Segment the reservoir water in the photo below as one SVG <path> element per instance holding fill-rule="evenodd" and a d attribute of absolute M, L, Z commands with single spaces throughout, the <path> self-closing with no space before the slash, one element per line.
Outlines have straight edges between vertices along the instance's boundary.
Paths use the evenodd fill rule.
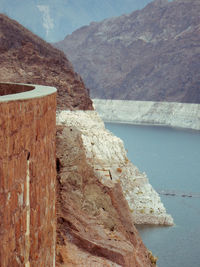
<path fill-rule="evenodd" d="M 150 182 L 157 191 L 161 193 L 160 196 L 167 210 L 174 218 L 175 226 L 171 227 L 141 226 L 137 226 L 144 243 L 158 258 L 158 267 L 200 267 L 200 131 L 183 130 L 164 127 L 131 125 L 125 124 L 105 123 L 106 128 L 122 139 L 128 152 L 128 157 L 142 172 L 145 171 L 148 177 Z"/>

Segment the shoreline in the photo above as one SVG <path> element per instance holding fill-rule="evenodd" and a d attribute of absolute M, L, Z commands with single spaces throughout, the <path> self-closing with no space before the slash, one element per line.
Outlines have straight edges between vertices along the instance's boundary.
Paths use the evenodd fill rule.
<path fill-rule="evenodd" d="M 161 127 L 170 128 L 172 129 L 188 131 L 193 132 L 199 132 L 200 130 L 200 129 L 187 128 L 178 126 L 173 126 L 165 124 L 153 123 L 134 122 L 130 121 L 125 121 L 109 120 L 104 120 L 102 117 L 103 122 L 106 123 L 120 124 L 124 124 L 136 126 L 144 126 Z M 99 112 L 98 114 L 100 115 Z"/>
<path fill-rule="evenodd" d="M 117 123 L 134 125 L 155 126 L 167 127 L 179 129 L 200 131 L 200 104 L 181 103 L 171 102 L 161 102 L 143 101 L 121 100 L 115 100 L 93 99 L 94 108 L 98 113 L 104 122 L 111 123 Z"/>

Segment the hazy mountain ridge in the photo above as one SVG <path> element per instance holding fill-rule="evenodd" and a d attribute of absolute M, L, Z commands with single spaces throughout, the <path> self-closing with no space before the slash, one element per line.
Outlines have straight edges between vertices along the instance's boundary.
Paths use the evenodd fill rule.
<path fill-rule="evenodd" d="M 143 10 L 134 12 L 128 15 L 124 15 L 116 18 L 107 19 L 99 23 L 93 23 L 76 31 L 61 42 L 57 43 L 56 46 L 62 49 L 69 57 L 76 69 L 82 76 L 86 84 L 91 90 L 91 97 L 96 98 L 125 99 L 159 101 L 172 101 L 200 103 L 200 91 L 199 87 L 200 77 L 199 69 L 200 69 L 200 1 L 180 0 L 169 2 L 166 0 L 156 0 L 146 6 Z"/>
<path fill-rule="evenodd" d="M 58 105 L 58 109 L 92 109 L 92 103 L 89 97 L 88 91 L 85 87 L 81 78 L 78 74 L 74 72 L 72 65 L 65 56 L 64 53 L 53 47 L 15 21 L 8 18 L 7 16 L 0 14 L 0 61 L 1 66 L 0 75 L 1 82 L 8 82 L 29 83 L 54 86 L 58 89 L 58 95 L 57 99 Z"/>
<path fill-rule="evenodd" d="M 100 2 L 97 0 L 78 0 L 74 1 L 70 0 L 59 0 L 55 1 L 51 0 L 28 0 L 30 1 L 22 0 L 0 0 L 0 12 L 6 14 L 11 18 L 15 19 L 23 25 L 28 28 L 41 37 L 49 41 L 54 42 L 63 39 L 65 36 L 83 25 L 89 24 L 92 21 L 99 21 L 107 17 L 114 16 L 118 16 L 124 13 L 141 8 L 152 0 L 103 0 Z"/>

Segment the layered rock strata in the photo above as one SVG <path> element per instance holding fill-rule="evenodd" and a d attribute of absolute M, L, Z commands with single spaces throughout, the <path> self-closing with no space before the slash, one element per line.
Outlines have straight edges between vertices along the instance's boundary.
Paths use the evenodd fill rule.
<path fill-rule="evenodd" d="M 58 115 L 57 122 L 59 124 L 67 125 L 71 130 L 71 135 L 74 135 L 74 129 L 79 132 L 79 137 L 82 143 L 82 149 L 85 156 L 85 164 L 90 167 L 100 183 L 106 186 L 111 184 L 117 186 L 118 182 L 122 186 L 124 195 L 128 203 L 134 222 L 144 224 L 162 224 L 171 225 L 173 224 L 173 220 L 171 216 L 167 214 L 159 196 L 149 183 L 146 174 L 139 171 L 137 167 L 132 164 L 128 159 L 122 140 L 115 136 L 107 130 L 105 129 L 104 124 L 95 111 L 78 111 L 74 112 L 64 111 Z M 81 177 L 76 177 L 75 183 L 80 183 Z M 73 149 L 78 149 L 76 145 Z"/>
<path fill-rule="evenodd" d="M 122 266 L 127 267 L 131 266 L 146 267 L 155 266 L 154 262 L 151 255 L 143 244 L 133 223 L 133 219 L 130 212 L 127 202 L 124 197 L 120 183 L 113 179 L 107 178 L 104 180 L 98 177 L 99 172 L 96 171 L 87 157 L 87 150 L 85 146 L 84 131 L 87 127 L 87 121 L 90 117 L 90 123 L 92 123 L 90 116 L 79 112 L 77 113 L 68 113 L 70 119 L 66 117 L 63 122 L 63 112 L 59 117 L 59 121 L 61 125 L 57 126 L 57 138 L 56 142 L 57 150 L 57 170 L 58 174 L 57 199 L 57 266 L 93 266 L 97 267 L 104 266 Z M 84 122 L 83 128 L 79 128 L 80 121 Z M 80 120 L 77 120 L 79 116 Z"/>
<path fill-rule="evenodd" d="M 101 117 L 104 121 L 117 122 L 121 122 L 135 124 L 149 124 L 165 126 L 178 127 L 191 129 L 200 130 L 200 104 L 179 103 L 171 102 L 161 102 L 139 101 L 113 100 L 92 99 L 96 109 Z"/>

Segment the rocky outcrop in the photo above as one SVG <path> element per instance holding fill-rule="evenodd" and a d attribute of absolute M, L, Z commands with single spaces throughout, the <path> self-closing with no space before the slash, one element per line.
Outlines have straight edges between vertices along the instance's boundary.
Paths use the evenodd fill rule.
<path fill-rule="evenodd" d="M 0 73 L 0 78 L 2 82 L 28 83 L 54 86 L 58 89 L 57 102 L 57 109 L 80 109 L 84 110 L 88 109 L 92 109 L 92 103 L 89 97 L 88 90 L 85 86 L 80 76 L 74 72 L 72 65 L 61 51 L 56 49 L 35 35 L 15 21 L 8 18 L 7 16 L 0 14 L 0 62 L 1 66 Z"/>
<path fill-rule="evenodd" d="M 139 124 L 149 124 L 165 126 L 178 127 L 192 129 L 196 130 L 200 130 L 200 104 L 179 103 L 167 102 L 136 101 L 116 100 L 111 100 L 93 99 L 94 105 L 100 116 L 104 121 L 124 123 Z"/>
<path fill-rule="evenodd" d="M 68 36 L 62 41 L 55 45 L 64 51 L 69 57 L 75 68 L 82 76 L 86 84 L 90 88 L 92 98 L 137 100 L 146 101 L 162 101 L 196 103 L 200 103 L 200 92 L 199 88 L 200 74 L 199 70 L 200 68 L 200 0 L 178 0 L 170 2 L 167 0 L 155 0 L 140 11 L 136 11 L 131 14 L 105 20 L 98 23 L 91 23 L 88 27 L 83 27 Z"/>
<path fill-rule="evenodd" d="M 140 173 L 137 167 L 130 162 L 127 157 L 122 140 L 115 136 L 104 128 L 104 124 L 96 112 L 92 111 L 85 112 L 81 111 L 74 112 L 64 111 L 58 115 L 58 124 L 63 124 L 68 126 L 71 130 L 71 135 L 74 136 L 74 129 L 79 132 L 79 137 L 82 143 L 82 149 L 85 156 L 85 161 L 84 165 L 91 169 L 101 185 L 114 187 L 113 185 L 117 186 L 118 182 L 122 186 L 124 195 L 127 201 L 135 223 L 162 224 L 172 225 L 173 223 L 171 216 L 166 214 L 166 210 L 161 202 L 159 195 L 155 191 L 149 183 L 145 173 Z M 74 183 L 80 183 L 80 178 L 76 175 Z M 78 150 L 77 145 L 74 145 L 74 150 Z M 92 200 L 96 198 L 91 195 Z"/>
<path fill-rule="evenodd" d="M 104 181 L 98 178 L 98 174 L 89 162 L 83 137 L 84 131 L 77 126 L 81 121 L 76 119 L 75 123 L 70 122 L 66 116 L 64 121 L 59 115 L 59 120 L 60 124 L 57 128 L 57 136 L 56 140 L 57 150 L 57 170 L 58 174 L 57 199 L 57 266 L 121 266 L 125 267 L 132 266 L 144 267 L 149 266 L 154 266 L 151 255 L 143 244 L 133 223 L 133 220 L 127 203 L 123 196 L 122 188 L 119 182 L 108 178 Z M 72 120 L 78 116 L 84 119 L 85 129 L 87 123 L 85 115 L 70 112 Z"/>

